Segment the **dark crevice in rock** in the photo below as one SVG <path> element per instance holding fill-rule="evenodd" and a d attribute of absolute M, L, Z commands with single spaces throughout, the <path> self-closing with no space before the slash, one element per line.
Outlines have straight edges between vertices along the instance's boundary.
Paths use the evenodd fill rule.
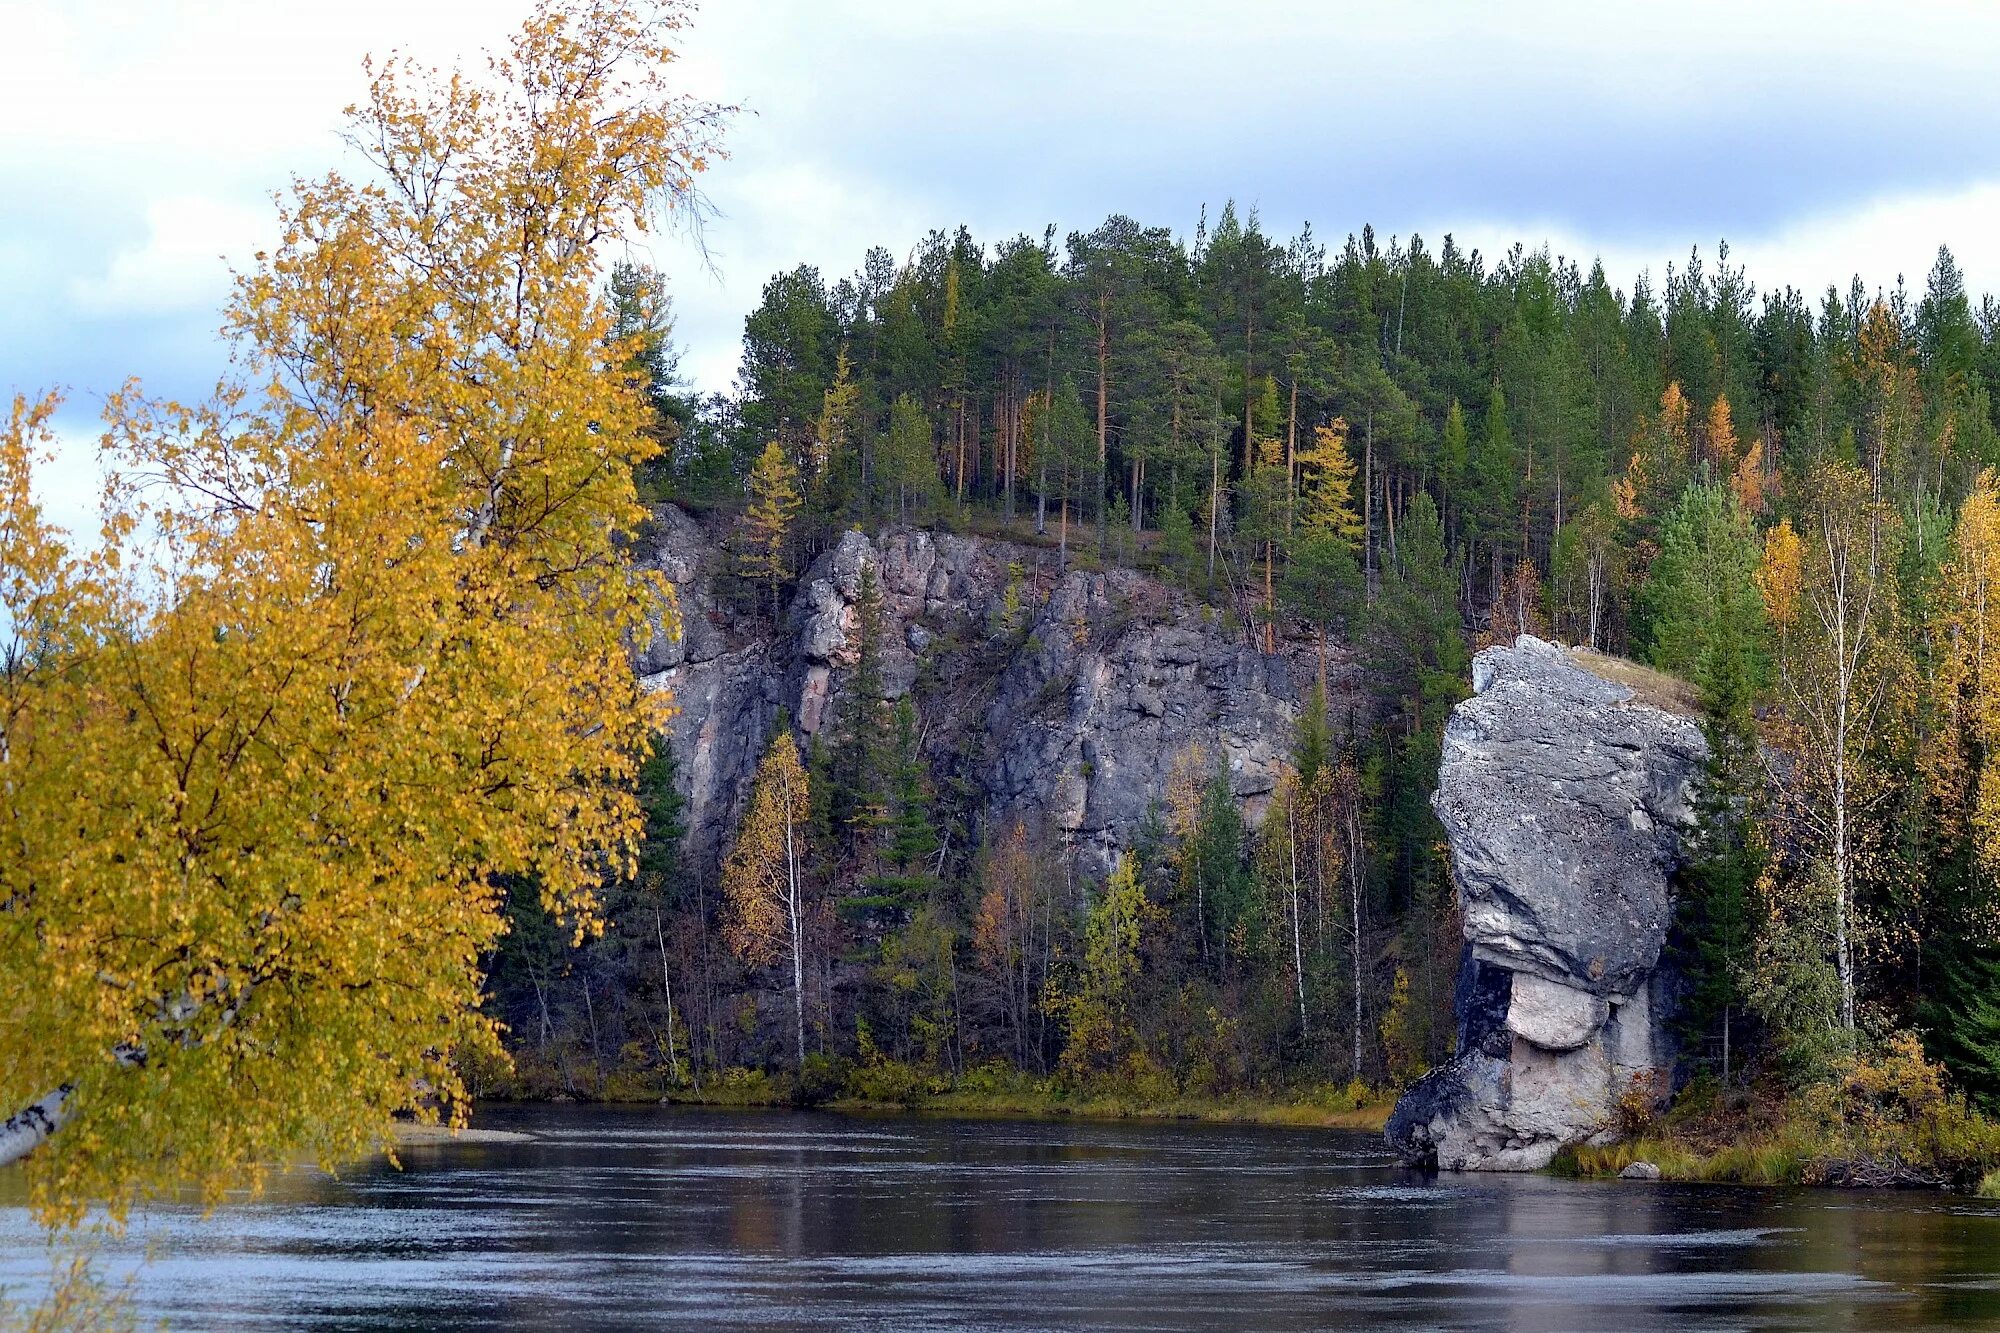
<path fill-rule="evenodd" d="M 1600 678 L 1564 648 L 1525 636 L 1513 646 L 1487 649 L 1474 662 L 1475 693 L 1447 721 L 1435 809 L 1447 833 L 1467 944 L 1458 987 L 1459 1054 L 1406 1092 L 1388 1125 L 1389 1140 L 1408 1161 L 1451 1169 L 1534 1169 L 1545 1165 L 1561 1147 L 1607 1135 L 1617 1100 L 1636 1076 L 1670 1068 L 1673 1050 L 1667 1026 L 1677 987 L 1658 965 L 1672 917 L 1671 874 L 1681 861 L 1680 833 L 1694 818 L 1693 788 L 1707 756 L 1693 720 L 1637 700 L 1630 688 Z"/>

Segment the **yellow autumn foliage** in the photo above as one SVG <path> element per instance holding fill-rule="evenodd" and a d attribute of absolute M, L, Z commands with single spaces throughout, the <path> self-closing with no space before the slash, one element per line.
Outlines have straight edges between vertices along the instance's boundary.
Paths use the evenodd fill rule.
<path fill-rule="evenodd" d="M 210 1200 L 302 1155 L 331 1166 L 387 1142 L 392 1112 L 462 1117 L 461 1055 L 496 1053 L 494 1026 L 478 1013 L 483 961 L 502 934 L 504 886 L 528 881 L 581 932 L 595 924 L 594 886 L 628 870 L 641 819 L 631 789 L 637 761 L 666 710 L 634 681 L 625 643 L 672 608 L 663 585 L 628 566 L 615 538 L 639 518 L 631 469 L 655 449 L 600 287 L 599 248 L 688 196 L 725 112 L 675 95 L 666 77 L 684 12 L 673 0 L 545 0 L 482 79 L 435 74 L 398 57 L 379 65 L 348 129 L 370 172 L 298 183 L 280 209 L 280 243 L 240 277 L 225 318 L 239 376 L 193 408 L 119 393 L 106 409 L 112 464 L 101 544 L 73 550 L 41 518 L 28 484 L 55 402 L 16 400 L 0 439 L 0 632 L 12 631 L 0 685 L 0 1108 L 53 1108 L 54 1133 L 25 1159 L 34 1203 L 54 1221 L 191 1184 Z"/>
<path fill-rule="evenodd" d="M 1783 518 L 1766 532 L 1763 558 L 1754 577 L 1771 623 L 1781 631 L 1789 627 L 1796 615 L 1801 589 L 1803 551 L 1801 542 L 1789 519 Z"/>
<path fill-rule="evenodd" d="M 1329 424 L 1314 427 L 1308 444 L 1300 450 L 1297 461 L 1302 475 L 1303 494 L 1300 515 L 1301 526 L 1308 534 L 1332 537 L 1351 545 L 1358 543 L 1363 535 L 1363 524 L 1355 503 L 1357 469 L 1347 446 L 1347 427 L 1345 421 L 1337 417 Z"/>

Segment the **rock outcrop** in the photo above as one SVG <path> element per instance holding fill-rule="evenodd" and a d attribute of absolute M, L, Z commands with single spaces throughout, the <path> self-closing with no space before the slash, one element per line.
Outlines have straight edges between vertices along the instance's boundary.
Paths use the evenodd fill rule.
<path fill-rule="evenodd" d="M 1447 833 L 1467 941 L 1457 989 L 1458 1053 L 1406 1092 L 1387 1125 L 1389 1141 L 1407 1161 L 1449 1169 L 1538 1170 L 1566 1145 L 1608 1137 L 1619 1099 L 1641 1078 L 1662 1087 L 1674 1055 L 1666 1027 L 1674 989 L 1659 964 L 1672 916 L 1671 881 L 1693 813 L 1694 785 L 1708 754 L 1699 728 L 1650 673 L 1523 636 L 1514 646 L 1489 648 L 1474 659 L 1474 696 L 1459 705 L 1447 722 L 1435 809 Z"/>
<path fill-rule="evenodd" d="M 862 568 L 871 566 L 883 600 L 882 677 L 887 698 L 915 698 L 934 775 L 961 795 L 958 814 L 975 827 L 1025 819 L 1077 846 L 1083 870 L 1097 871 L 1135 841 L 1177 755 L 1196 745 L 1225 770 L 1248 819 L 1256 823 L 1293 743 L 1298 712 L 1319 664 L 1310 641 L 1292 641 L 1270 656 L 1251 645 L 1243 627 L 1156 580 L 1126 568 L 1058 573 L 1056 551 L 970 536 L 898 528 L 872 538 L 849 530 L 813 562 L 778 621 L 717 594 L 727 584 L 725 555 L 693 517 L 669 506 L 660 510 L 641 554 L 676 587 L 681 612 L 678 632 L 659 631 L 636 651 L 639 668 L 656 687 L 671 690 L 679 713 L 669 731 L 687 804 L 683 864 L 688 874 L 711 873 L 739 816 L 760 752 L 781 709 L 807 739 L 834 728 L 852 682 Z M 1331 660 L 1332 715 L 1338 723 L 1362 706 L 1353 662 L 1337 648 Z"/>

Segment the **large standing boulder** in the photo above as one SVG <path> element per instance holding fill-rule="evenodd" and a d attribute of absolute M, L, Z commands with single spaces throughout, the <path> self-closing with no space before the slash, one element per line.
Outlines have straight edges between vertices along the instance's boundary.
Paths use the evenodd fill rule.
<path fill-rule="evenodd" d="M 1447 833 L 1467 943 L 1457 992 L 1458 1054 L 1405 1093 L 1388 1123 L 1388 1138 L 1407 1161 L 1449 1169 L 1538 1170 L 1566 1145 L 1608 1137 L 1619 1098 L 1640 1078 L 1662 1079 L 1674 1056 L 1666 1028 L 1673 992 L 1658 968 L 1673 910 L 1671 887 L 1708 750 L 1682 690 L 1641 668 L 1522 636 L 1514 645 L 1488 648 L 1474 659 L 1474 696 L 1455 708 L 1445 728 L 1435 809 Z"/>

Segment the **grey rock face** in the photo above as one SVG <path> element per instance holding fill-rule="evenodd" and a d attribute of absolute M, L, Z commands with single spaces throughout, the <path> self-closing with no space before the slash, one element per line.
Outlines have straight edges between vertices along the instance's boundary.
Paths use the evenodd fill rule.
<path fill-rule="evenodd" d="M 681 627 L 634 652 L 650 683 L 672 692 L 680 712 L 669 729 L 687 802 L 684 873 L 710 875 L 723 853 L 774 719 L 783 708 L 807 739 L 832 727 L 847 699 L 857 647 L 855 607 L 864 566 L 872 566 L 883 601 L 882 678 L 887 698 L 914 696 L 935 772 L 950 772 L 970 795 L 969 822 L 992 827 L 1019 819 L 1043 825 L 1078 849 L 1080 871 L 1095 872 L 1132 845 L 1177 756 L 1196 747 L 1225 770 L 1250 822 L 1260 819 L 1294 739 L 1296 717 L 1319 667 L 1310 641 L 1287 642 L 1276 656 L 1259 653 L 1239 626 L 1155 580 L 1128 569 L 1057 574 L 1055 552 L 945 533 L 898 529 L 873 538 L 847 531 L 807 569 L 780 624 L 722 604 L 710 591 L 724 555 L 694 520 L 669 506 L 656 515 L 657 546 L 648 557 L 677 589 Z M 1359 703 L 1358 681 L 1349 655 L 1337 648 L 1330 659 L 1334 719 L 1345 719 Z"/>
<path fill-rule="evenodd" d="M 1249 822 L 1259 822 L 1291 745 L 1302 697 L 1286 657 L 1263 655 L 1229 630 L 1167 595 L 1159 585 L 1122 570 L 1101 574 L 1072 573 L 1056 585 L 1020 649 L 1011 655 L 987 714 L 985 729 L 994 746 L 980 774 L 993 814 L 1002 819 L 1033 818 L 1043 811 L 1102 868 L 1133 841 L 1152 804 L 1162 796 L 1175 759 L 1195 746 L 1223 768 Z"/>
<path fill-rule="evenodd" d="M 1561 647 L 1525 635 L 1513 646 L 1487 649 L 1474 660 L 1474 694 L 1447 721 L 1435 808 L 1447 833 L 1468 943 L 1458 993 L 1459 1055 L 1421 1080 L 1401 1099 L 1388 1125 L 1388 1137 L 1406 1159 L 1452 1169 L 1538 1169 L 1564 1146 L 1606 1136 L 1616 1103 L 1635 1078 L 1669 1068 L 1673 1052 L 1664 1026 L 1671 990 L 1657 970 L 1672 912 L 1670 877 L 1681 857 L 1681 834 L 1692 824 L 1694 788 L 1708 751 L 1693 720 L 1635 698 L 1633 688 L 1598 675 Z"/>

